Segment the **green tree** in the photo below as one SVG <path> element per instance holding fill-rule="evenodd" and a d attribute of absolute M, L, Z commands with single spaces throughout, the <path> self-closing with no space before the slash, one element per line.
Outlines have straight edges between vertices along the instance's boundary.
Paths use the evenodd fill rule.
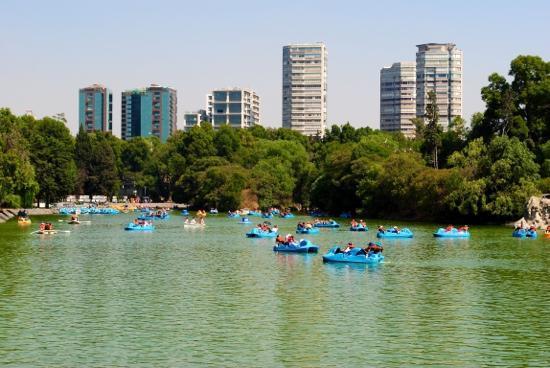
<path fill-rule="evenodd" d="M 461 152 L 454 153 L 449 160 L 450 164 L 461 169 L 464 179 L 460 187 L 453 193 L 449 194 L 449 203 L 451 208 L 456 209 L 462 214 L 479 215 L 489 218 L 508 219 L 521 216 L 529 197 L 537 192 L 536 183 L 538 179 L 538 166 L 534 160 L 535 156 L 520 139 L 501 136 L 493 139 L 487 147 L 480 138 L 473 141 Z"/>
<path fill-rule="evenodd" d="M 22 133 L 23 122 L 11 113 L 9 109 L 0 109 L 0 206 L 4 206 L 16 208 L 21 206 L 28 207 L 32 206 L 32 202 L 39 188 L 35 176 L 35 172 L 30 160 L 29 145 Z"/>
<path fill-rule="evenodd" d="M 222 125 L 219 129 L 215 134 L 213 141 L 213 145 L 215 146 L 217 151 L 217 155 L 225 158 L 230 159 L 233 154 L 239 149 L 241 145 L 240 138 L 236 130 L 226 125 Z"/>
<path fill-rule="evenodd" d="M 442 143 L 441 139 L 442 129 L 439 123 L 439 112 L 436 95 L 434 91 L 429 91 L 427 96 L 428 100 L 424 117 L 427 122 L 423 132 L 424 142 L 426 150 L 430 152 L 431 160 L 434 168 L 439 168 L 438 151 Z"/>
<path fill-rule="evenodd" d="M 289 206 L 291 205 L 295 182 L 294 178 L 291 174 L 289 164 L 286 165 L 276 158 L 267 158 L 259 161 L 251 170 L 251 188 L 258 197 L 260 206 L 263 208 L 274 206 Z"/>
<path fill-rule="evenodd" d="M 446 167 L 447 163 L 448 157 L 455 152 L 463 149 L 466 143 L 466 137 L 468 133 L 465 124 L 465 120 L 462 118 L 457 116 L 451 121 L 447 130 L 441 134 L 441 147 L 439 155 L 439 161 L 442 167 Z"/>
<path fill-rule="evenodd" d="M 550 139 L 550 62 L 546 62 L 538 56 L 520 55 L 514 59 L 511 63 L 509 75 L 513 77 L 511 88 L 514 93 L 516 109 L 520 119 L 525 122 L 529 132 L 529 138 L 536 144 L 544 143 Z"/>
<path fill-rule="evenodd" d="M 45 201 L 47 207 L 53 202 L 61 199 L 71 193 L 75 187 L 76 179 L 76 166 L 74 160 L 74 139 L 71 135 L 69 130 L 62 122 L 49 118 L 45 118 L 40 120 L 36 120 L 31 126 L 29 139 L 31 150 L 31 160 L 36 172 L 36 177 L 40 187 L 38 194 L 38 198 Z"/>
<path fill-rule="evenodd" d="M 198 195 L 198 203 L 202 207 L 215 207 L 222 211 L 232 210 L 240 207 L 242 191 L 247 188 L 247 182 L 248 172 L 243 168 L 237 165 L 226 165 L 222 166 L 216 166 L 210 167 L 206 170 L 200 173 L 199 179 L 201 184 Z"/>

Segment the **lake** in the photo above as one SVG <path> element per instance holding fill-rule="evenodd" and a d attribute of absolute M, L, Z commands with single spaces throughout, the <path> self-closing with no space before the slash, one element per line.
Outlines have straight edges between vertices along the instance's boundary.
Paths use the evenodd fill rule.
<path fill-rule="evenodd" d="M 385 262 L 375 266 L 336 264 L 323 264 L 321 255 L 333 245 L 374 240 L 377 221 L 367 221 L 371 230 L 365 233 L 347 232 L 349 220 L 340 219 L 342 230 L 322 229 L 319 235 L 304 236 L 321 247 L 318 255 L 277 254 L 272 251 L 273 239 L 246 239 L 243 233 L 251 227 L 222 215 L 208 216 L 206 229 L 183 229 L 183 217 L 174 212 L 170 220 L 156 221 L 157 229 L 151 233 L 128 233 L 122 228 L 134 215 L 102 216 L 81 216 L 81 220 L 91 220 L 92 224 L 70 225 L 58 222 L 59 217 L 34 218 L 32 227 L 22 228 L 13 221 L 0 225 L 0 367 L 82 367 L 86 366 L 119 367 L 137 366 L 310 367 L 495 366 L 550 367 L 550 239 L 517 239 L 511 237 L 512 228 L 481 226 L 471 228 L 472 239 L 434 239 L 431 232 L 443 224 L 395 223 L 401 227 L 408 226 L 416 236 L 412 239 L 383 240 Z M 39 220 L 49 219 L 60 229 L 71 230 L 70 234 L 43 236 L 29 233 L 37 229 Z M 296 223 L 309 217 L 272 220 L 284 233 L 294 233 Z"/>

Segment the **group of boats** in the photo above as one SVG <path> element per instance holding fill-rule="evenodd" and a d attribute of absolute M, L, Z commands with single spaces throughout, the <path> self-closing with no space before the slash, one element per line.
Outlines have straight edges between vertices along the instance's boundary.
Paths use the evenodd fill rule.
<path fill-rule="evenodd" d="M 120 210 L 110 207 L 92 207 L 94 206 L 86 207 L 63 207 L 59 209 L 59 215 L 71 215 L 88 214 L 111 215 L 116 215 L 120 213 Z"/>
<path fill-rule="evenodd" d="M 323 262 L 348 263 L 376 264 L 384 261 L 383 250 L 383 246 L 379 243 L 375 243 L 369 242 L 366 248 L 359 247 L 355 247 L 351 241 L 343 251 L 340 246 L 333 246 L 323 257 Z M 297 240 L 290 234 L 285 237 L 277 235 L 273 249 L 274 252 L 297 253 L 318 253 L 320 246 L 313 244 L 310 240 L 304 239 Z"/>
<path fill-rule="evenodd" d="M 151 231 L 155 230 L 154 220 L 165 220 L 170 218 L 169 211 L 162 209 L 140 208 L 135 211 L 141 211 L 141 215 L 135 220 L 125 225 L 124 229 L 130 231 Z M 88 206 L 90 207 L 64 207 L 59 209 L 59 215 L 71 215 L 71 219 L 65 221 L 69 224 L 76 225 L 83 223 L 88 223 L 92 221 L 81 221 L 78 216 L 82 214 L 100 214 L 113 215 L 122 212 L 116 208 Z M 296 216 L 289 211 L 282 211 L 276 208 L 271 208 L 265 211 L 243 209 L 229 212 L 228 216 L 232 218 L 240 218 L 239 224 L 253 224 L 249 217 L 255 216 L 270 219 L 276 216 L 283 218 L 292 218 Z M 297 223 L 296 234 L 309 235 L 319 234 L 321 229 L 338 229 L 342 226 L 336 221 L 329 218 L 324 220 L 316 218 L 312 221 Z M 395 226 L 386 229 L 383 225 L 377 227 L 376 237 L 380 239 L 407 238 L 413 238 L 415 234 L 408 228 L 401 229 Z M 469 238 L 471 234 L 467 225 L 456 228 L 450 225 L 444 228 L 438 228 L 432 235 L 437 238 Z M 266 221 L 244 234 L 249 238 L 277 238 L 279 229 Z M 316 246 L 309 241 L 302 239 L 301 241 L 284 244 L 278 244 L 273 248 L 279 251 L 291 251 L 312 253 Z M 184 227 L 205 227 L 206 210 L 197 211 L 197 219 L 189 218 L 190 212 L 186 208 L 180 213 L 187 217 L 184 222 Z M 537 238 L 537 229 L 533 226 L 526 228 L 519 226 L 514 229 L 512 236 L 516 238 Z M 366 232 L 370 229 L 363 220 L 356 221 L 352 219 L 350 224 L 349 231 L 358 232 Z M 28 225 L 32 222 L 25 210 L 18 213 L 18 224 L 23 225 Z M 44 234 L 56 234 L 59 230 L 51 228 L 45 228 L 41 225 L 40 229 L 33 233 Z M 550 225 L 545 230 L 544 236 L 550 239 Z M 219 211 L 215 208 L 211 208 L 208 214 L 217 215 Z M 336 249 L 334 254 L 340 254 Z M 335 258 L 343 257 L 339 255 Z"/>
<path fill-rule="evenodd" d="M 241 210 L 229 211 L 227 214 L 228 217 L 233 218 L 237 218 L 249 216 L 251 217 L 254 216 L 261 217 L 265 219 L 271 219 L 277 216 L 281 218 L 285 218 L 287 219 L 296 217 L 295 215 L 288 211 L 282 211 L 276 208 L 270 208 L 265 211 L 242 209 Z"/>
<path fill-rule="evenodd" d="M 148 221 L 157 220 L 165 220 L 170 218 L 169 214 L 166 210 L 162 209 L 164 210 L 151 211 L 149 210 L 145 211 L 141 211 L 143 212 L 138 218 L 138 220 Z"/>
<path fill-rule="evenodd" d="M 537 238 L 538 234 L 537 235 L 537 230 L 535 226 L 531 226 L 527 228 L 523 226 L 523 222 L 518 226 L 516 226 L 512 234 L 513 237 L 520 238 Z M 546 228 L 545 232 L 545 236 L 546 238 L 550 238 L 550 225 Z"/>

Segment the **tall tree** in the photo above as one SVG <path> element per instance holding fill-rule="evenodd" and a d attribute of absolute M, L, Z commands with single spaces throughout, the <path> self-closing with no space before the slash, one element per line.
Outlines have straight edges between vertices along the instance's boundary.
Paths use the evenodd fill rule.
<path fill-rule="evenodd" d="M 424 117 L 427 122 L 423 133 L 426 147 L 429 152 L 431 152 L 431 160 L 434 168 L 439 168 L 438 151 L 442 144 L 441 139 L 442 129 L 439 123 L 439 109 L 437 105 L 437 99 L 435 91 L 429 91 L 427 96 L 428 100 Z"/>
<path fill-rule="evenodd" d="M 76 166 L 74 160 L 74 140 L 65 124 L 57 120 L 49 118 L 35 121 L 31 126 L 29 139 L 31 150 L 31 160 L 36 171 L 37 180 L 40 186 L 38 198 L 45 201 L 46 206 L 58 200 L 62 199 L 73 191 L 76 181 Z"/>
<path fill-rule="evenodd" d="M 39 187 L 35 177 L 35 172 L 30 160 L 29 146 L 27 141 L 22 134 L 22 119 L 15 116 L 7 109 L 0 109 L 0 206 L 5 206 L 15 208 L 22 206 L 27 207 L 31 206 L 35 195 L 38 191 Z"/>

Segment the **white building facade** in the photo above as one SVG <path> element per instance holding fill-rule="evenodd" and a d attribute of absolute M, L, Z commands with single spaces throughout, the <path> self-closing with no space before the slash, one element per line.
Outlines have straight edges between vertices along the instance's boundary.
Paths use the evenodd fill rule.
<path fill-rule="evenodd" d="M 188 112 L 184 113 L 184 130 L 187 131 L 194 127 L 195 126 L 200 126 L 201 122 L 209 122 L 209 119 L 207 115 L 206 110 L 199 110 L 195 112 Z"/>
<path fill-rule="evenodd" d="M 206 112 L 210 122 L 215 129 L 223 125 L 228 125 L 235 128 L 248 128 L 260 124 L 260 99 L 257 93 L 250 89 L 234 88 L 222 89 L 214 90 L 207 95 L 206 108 Z"/>
<path fill-rule="evenodd" d="M 384 131 L 401 132 L 406 136 L 410 138 L 414 137 L 415 133 L 415 127 L 411 120 L 416 117 L 416 66 L 415 62 L 398 62 L 389 67 L 385 67 L 380 70 L 380 129 Z"/>
<path fill-rule="evenodd" d="M 305 135 L 323 135 L 326 127 L 327 113 L 327 49 L 323 43 L 313 43 L 311 44 L 298 44 L 288 45 L 283 47 L 282 121 L 283 127 L 297 131 Z"/>
<path fill-rule="evenodd" d="M 463 111 L 463 53 L 453 43 L 429 43 L 425 44 L 417 45 L 418 49 L 416 56 L 416 115 L 419 117 L 424 117 L 426 109 L 428 92 L 433 91 L 436 93 L 437 103 L 439 110 L 440 117 L 439 122 L 446 129 L 454 117 L 462 117 Z"/>

